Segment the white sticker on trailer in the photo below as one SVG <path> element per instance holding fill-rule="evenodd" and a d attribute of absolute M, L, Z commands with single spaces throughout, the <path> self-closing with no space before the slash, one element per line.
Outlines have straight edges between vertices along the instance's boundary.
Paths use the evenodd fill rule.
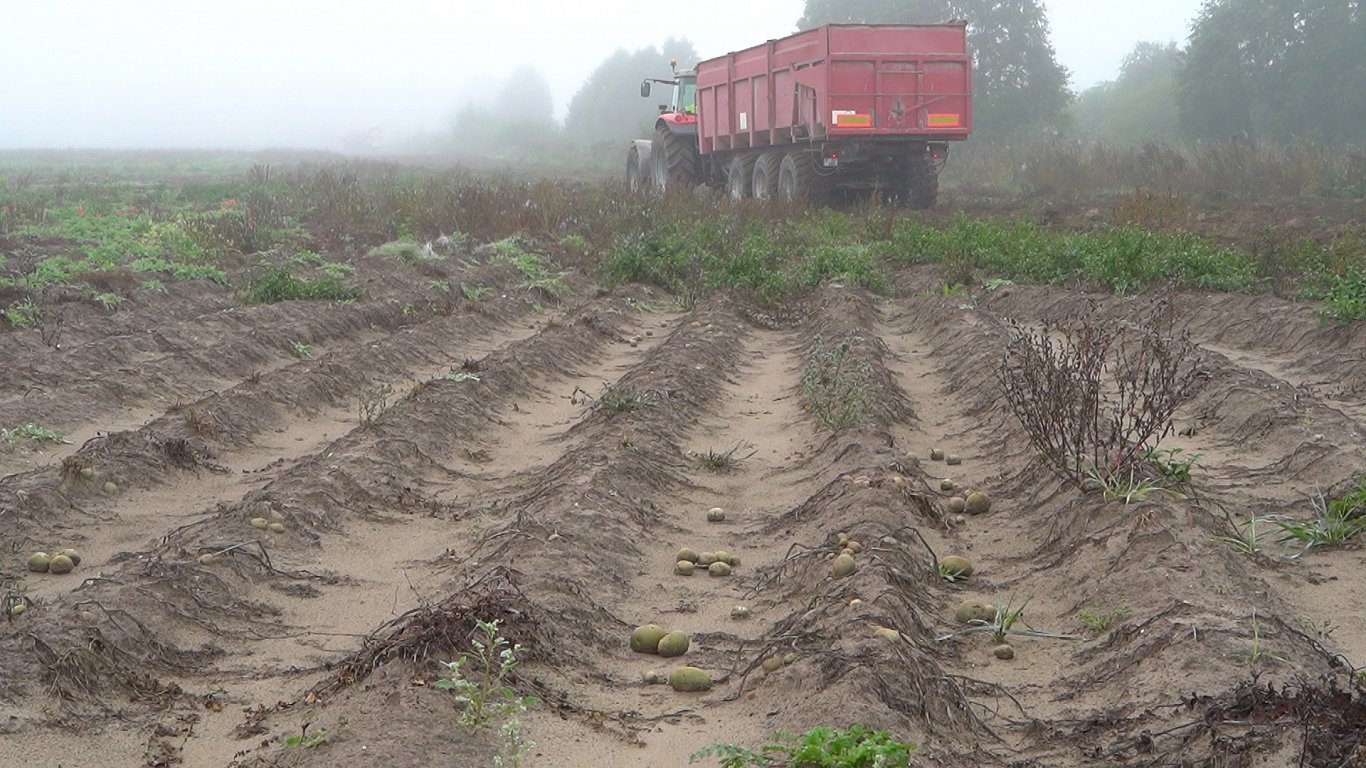
<path fill-rule="evenodd" d="M 839 117 L 843 115 L 856 115 L 856 110 L 834 110 L 832 112 L 831 125 L 839 125 Z"/>
<path fill-rule="evenodd" d="M 739 126 L 739 130 L 743 131 L 747 130 L 747 112 L 740 112 L 738 118 Z"/>

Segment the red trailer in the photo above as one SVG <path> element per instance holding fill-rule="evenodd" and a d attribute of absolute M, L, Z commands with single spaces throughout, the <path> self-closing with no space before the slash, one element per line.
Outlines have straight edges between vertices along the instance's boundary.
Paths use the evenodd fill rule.
<path fill-rule="evenodd" d="M 971 60 L 967 51 L 965 22 L 931 25 L 827 25 L 699 63 L 695 72 L 677 73 L 672 80 L 646 79 L 641 95 L 648 95 L 651 82 L 674 84 L 674 102 L 662 106 L 653 140 L 634 141 L 628 156 L 628 179 L 634 187 L 652 186 L 661 190 L 700 183 L 724 187 L 734 199 L 746 197 L 817 200 L 838 189 L 882 192 L 921 209 L 934 205 L 939 168 L 947 156 L 948 142 L 966 139 L 971 129 Z"/>

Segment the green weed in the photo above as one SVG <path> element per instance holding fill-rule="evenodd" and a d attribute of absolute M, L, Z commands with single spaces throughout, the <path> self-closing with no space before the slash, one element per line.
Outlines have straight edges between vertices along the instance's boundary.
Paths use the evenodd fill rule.
<path fill-rule="evenodd" d="M 1097 634 L 1105 632 L 1116 622 L 1128 616 L 1129 612 L 1127 608 L 1119 607 L 1108 609 L 1103 609 L 1098 605 L 1094 604 L 1077 612 L 1077 619 L 1091 632 Z"/>
<path fill-rule="evenodd" d="M 1352 492 L 1340 499 L 1329 501 L 1321 493 L 1311 501 L 1315 514 L 1311 519 L 1304 521 L 1274 518 L 1274 523 L 1282 533 L 1281 542 L 1298 542 L 1303 548 L 1299 555 L 1315 547 L 1339 545 L 1347 542 L 1366 530 L 1366 505 L 1362 505 L 1366 497 L 1366 487 L 1359 483 Z"/>
<path fill-rule="evenodd" d="M 698 462 L 704 467 L 713 471 L 727 471 L 733 469 L 757 453 L 757 449 L 743 440 L 728 449 L 721 451 L 710 449 L 701 453 L 694 454 Z M 741 456 L 743 450 L 749 451 Z"/>
<path fill-rule="evenodd" d="M 1141 503 L 1154 492 L 1162 493 L 1174 499 L 1181 499 L 1185 496 L 1177 491 L 1163 486 L 1154 478 L 1140 477 L 1136 469 L 1131 467 L 1127 474 L 1102 472 L 1093 468 L 1088 471 L 1088 477 L 1099 483 L 1106 501 L 1117 501 L 1126 505 Z"/>
<path fill-rule="evenodd" d="M 596 397 L 578 387 L 570 396 L 571 404 L 585 404 L 595 410 L 600 410 L 612 414 L 639 410 L 649 405 L 655 397 L 655 393 L 621 385 L 606 385 Z"/>
<path fill-rule="evenodd" d="M 288 266 L 267 266 L 249 280 L 245 290 L 245 300 L 251 304 L 275 303 L 292 300 L 325 300 L 346 301 L 358 299 L 362 293 L 357 287 L 344 285 L 336 277 L 323 277 L 311 279 L 296 277 Z"/>
<path fill-rule="evenodd" d="M 1154 466 L 1167 480 L 1180 484 L 1190 484 L 1193 470 L 1203 458 L 1203 454 L 1193 454 L 1182 456 L 1183 450 L 1179 448 L 1161 450 L 1153 449 L 1146 452 L 1144 458 Z"/>
<path fill-rule="evenodd" d="M 1031 629 L 1023 621 L 1023 611 L 1033 596 L 1027 598 L 1015 608 L 1013 595 L 1002 605 L 998 605 L 991 621 L 974 620 L 969 627 L 937 638 L 942 641 L 968 634 L 989 633 L 997 644 L 1006 643 L 1010 635 L 1055 639 L 1080 640 L 1079 636 L 1044 632 Z M 1025 629 L 1017 628 L 1016 624 L 1024 624 Z"/>
<path fill-rule="evenodd" d="M 476 620 L 476 633 L 471 641 L 472 649 L 445 664 L 444 676 L 433 683 L 433 688 L 451 691 L 461 712 L 459 723 L 472 732 L 479 732 L 496 721 L 504 741 L 504 753 L 495 757 L 494 766 L 519 766 L 525 756 L 535 745 L 521 736 L 519 716 L 536 704 L 537 698 L 529 696 L 519 696 L 511 686 L 511 677 L 519 662 L 518 655 L 524 651 L 523 645 L 511 643 L 499 633 L 499 622 Z"/>
<path fill-rule="evenodd" d="M 861 424 L 869 417 L 875 400 L 871 365 L 868 361 L 857 359 L 853 352 L 854 346 L 863 340 L 859 337 L 851 337 L 828 347 L 817 337 L 801 379 L 801 385 L 807 409 L 822 428 L 836 431 Z"/>
<path fill-rule="evenodd" d="M 13 428 L 0 428 L 0 439 L 7 443 L 14 444 L 21 440 L 27 440 L 39 443 L 47 442 L 56 443 L 68 443 L 63 435 L 51 429 L 32 423 L 26 423 Z"/>
<path fill-rule="evenodd" d="M 1255 557 L 1263 554 L 1265 541 L 1263 528 L 1274 523 L 1271 520 L 1253 517 L 1240 525 L 1234 525 L 1236 535 L 1232 536 L 1219 535 L 1211 536 L 1212 540 L 1227 545 L 1236 551 L 1246 555 Z"/>
<path fill-rule="evenodd" d="M 916 744 L 896 740 L 889 732 L 872 729 L 862 724 L 855 724 L 846 729 L 818 726 L 799 736 L 778 732 L 774 734 L 772 742 L 763 746 L 756 752 L 734 744 L 718 743 L 709 745 L 690 755 L 690 763 L 709 758 L 716 758 L 722 768 L 781 768 L 785 766 L 835 768 L 905 768 Z"/>
<path fill-rule="evenodd" d="M 466 299 L 473 302 L 478 302 L 492 294 L 492 289 L 481 286 L 471 286 L 461 281 L 460 286 L 461 295 Z"/>
<path fill-rule="evenodd" d="M 1345 325 L 1359 319 L 1366 318 L 1366 268 L 1357 268 L 1340 277 L 1335 276 L 1330 278 L 1323 305 L 1320 308 L 1319 313 L 1324 322 L 1330 322 Z"/>
<path fill-rule="evenodd" d="M 0 314 L 9 324 L 16 328 L 25 329 L 34 327 L 40 321 L 41 313 L 37 305 L 31 300 L 13 303 L 4 309 Z"/>

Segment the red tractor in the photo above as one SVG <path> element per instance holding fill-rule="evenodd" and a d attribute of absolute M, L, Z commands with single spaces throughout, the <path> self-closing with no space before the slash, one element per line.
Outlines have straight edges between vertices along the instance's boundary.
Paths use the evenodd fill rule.
<path fill-rule="evenodd" d="M 837 192 L 880 193 L 920 209 L 935 205 L 939 171 L 948 154 L 948 141 L 965 140 L 971 131 L 971 60 L 967 52 L 964 22 L 932 25 L 827 25 L 699 63 L 694 71 L 676 72 L 672 79 L 644 79 L 641 96 L 650 96 L 652 82 L 673 85 L 672 100 L 661 108 L 652 140 L 635 140 L 628 151 L 627 180 L 633 190 L 666 190 L 703 184 L 726 190 L 730 197 L 820 202 Z"/>

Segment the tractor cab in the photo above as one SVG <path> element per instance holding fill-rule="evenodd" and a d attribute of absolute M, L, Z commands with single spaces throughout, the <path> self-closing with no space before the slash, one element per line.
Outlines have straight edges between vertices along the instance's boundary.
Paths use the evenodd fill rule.
<path fill-rule="evenodd" d="M 679 114 L 696 115 L 696 71 L 677 72 L 677 61 L 670 61 L 671 67 L 675 70 L 673 79 L 647 78 L 642 81 L 640 91 L 642 97 L 649 97 L 651 93 L 651 84 L 656 83 L 674 86 L 669 104 L 659 104 L 659 113 L 664 114 Z"/>

